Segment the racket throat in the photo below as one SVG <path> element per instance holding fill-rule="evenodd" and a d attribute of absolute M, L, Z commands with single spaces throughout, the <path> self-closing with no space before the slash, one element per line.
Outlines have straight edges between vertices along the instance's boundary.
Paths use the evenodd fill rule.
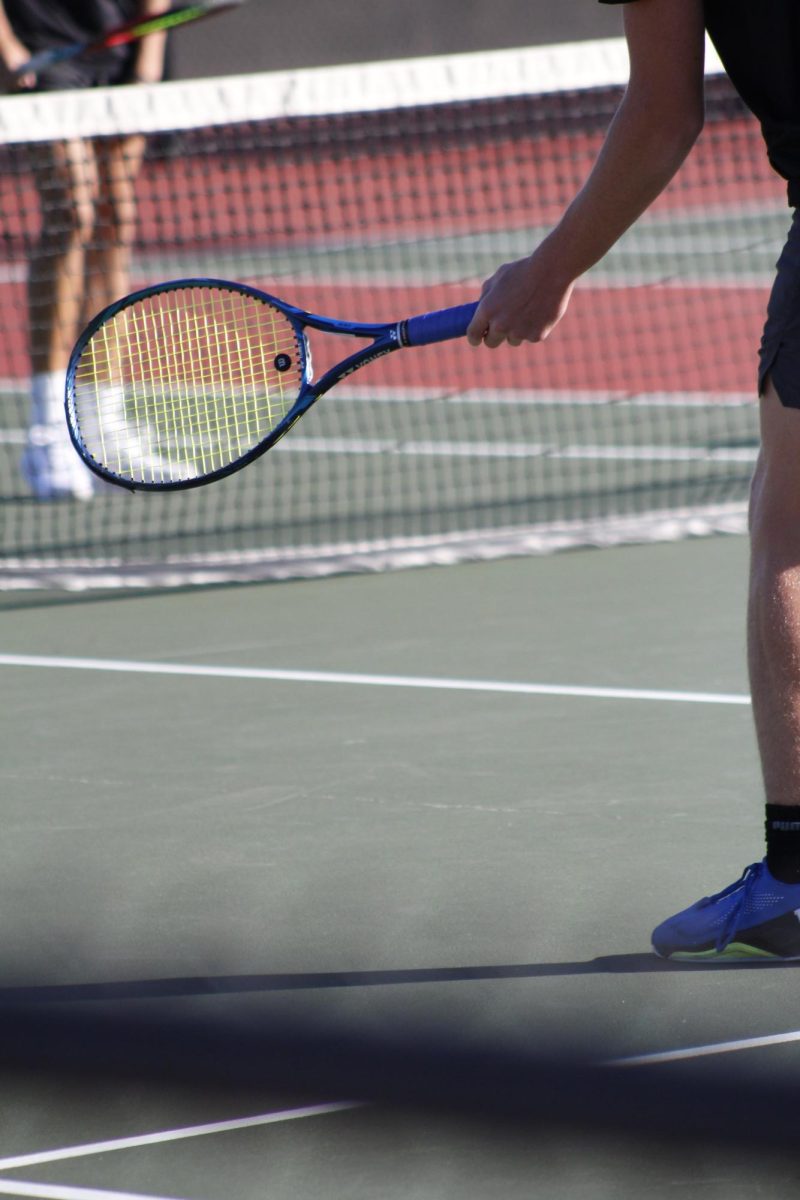
<path fill-rule="evenodd" d="M 314 385 L 313 390 L 315 397 L 320 396 L 337 384 L 365 366 L 389 354 L 403 346 L 398 337 L 398 327 L 393 327 L 381 342 L 362 349 L 332 368 Z"/>

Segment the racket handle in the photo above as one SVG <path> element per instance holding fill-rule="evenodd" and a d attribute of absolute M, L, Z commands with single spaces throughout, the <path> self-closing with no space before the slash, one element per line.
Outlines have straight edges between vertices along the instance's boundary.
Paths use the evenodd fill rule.
<path fill-rule="evenodd" d="M 65 48 L 66 52 L 47 50 L 41 51 L 19 66 L 13 69 L 12 74 L 15 78 L 30 73 L 34 74 L 47 68 L 71 56 L 71 48 Z"/>
<path fill-rule="evenodd" d="M 419 346 L 436 343 L 464 336 L 478 306 L 477 301 L 467 304 L 428 313 L 408 319 L 401 323 L 400 343 L 405 346 Z"/>

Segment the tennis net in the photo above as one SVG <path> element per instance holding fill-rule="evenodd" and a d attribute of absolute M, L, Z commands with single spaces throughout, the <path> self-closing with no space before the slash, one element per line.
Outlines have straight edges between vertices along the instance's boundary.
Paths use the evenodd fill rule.
<path fill-rule="evenodd" d="M 83 286 L 76 267 L 73 298 L 87 307 L 105 275 L 99 245 L 133 243 L 127 286 L 198 275 L 247 281 L 314 312 L 375 322 L 469 300 L 499 264 L 527 253 L 548 230 L 585 177 L 623 91 L 627 60 L 623 42 L 611 41 L 91 91 L 7 97 L 0 100 L 0 498 L 0 587 L 164 585 L 314 575 L 743 529 L 748 483 L 756 453 L 755 354 L 774 262 L 789 222 L 784 186 L 767 165 L 758 130 L 712 59 L 707 70 L 707 127 L 686 165 L 653 209 L 578 286 L 568 315 L 545 345 L 487 352 L 454 342 L 384 358 L 335 390 L 266 458 L 211 488 L 164 495 L 103 491 L 88 499 L 36 499 L 19 466 L 31 436 L 31 342 L 48 334 L 42 280 L 88 215 L 79 207 L 66 212 L 54 162 L 62 138 L 82 138 L 102 158 L 121 136 L 134 159 L 146 146 L 120 225 L 103 229 L 113 189 L 82 192 L 101 229 L 85 259 L 99 274 Z M 28 279 L 37 264 L 39 308 L 27 311 Z M 331 362 L 350 347 L 331 339 Z"/>

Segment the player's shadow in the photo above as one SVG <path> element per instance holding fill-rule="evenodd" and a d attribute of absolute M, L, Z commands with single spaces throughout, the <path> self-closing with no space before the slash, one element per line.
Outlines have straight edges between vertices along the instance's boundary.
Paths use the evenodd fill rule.
<path fill-rule="evenodd" d="M 675 963 L 658 959 L 653 954 L 638 953 L 595 957 L 590 960 L 567 962 L 473 966 L 453 966 L 352 971 L 214 975 L 87 983 L 0 986 L 0 1004 L 78 1002 L 180 998 L 358 988 L 503 980 L 512 980 L 610 974 L 614 975 L 745 971 L 788 970 L 800 967 L 800 962 L 769 961 L 717 963 Z"/>

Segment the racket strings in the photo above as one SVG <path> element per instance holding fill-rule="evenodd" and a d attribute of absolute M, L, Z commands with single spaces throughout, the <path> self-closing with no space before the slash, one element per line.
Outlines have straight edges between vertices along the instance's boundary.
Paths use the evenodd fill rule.
<path fill-rule="evenodd" d="M 205 476 L 228 467 L 248 454 L 282 423 L 295 402 L 302 383 L 304 360 L 298 333 L 282 311 L 257 298 L 234 291 L 196 286 L 163 293 L 134 302 L 100 327 L 86 345 L 77 364 L 73 400 L 74 425 L 85 448 L 94 459 L 117 477 L 133 482 L 177 482 Z"/>

